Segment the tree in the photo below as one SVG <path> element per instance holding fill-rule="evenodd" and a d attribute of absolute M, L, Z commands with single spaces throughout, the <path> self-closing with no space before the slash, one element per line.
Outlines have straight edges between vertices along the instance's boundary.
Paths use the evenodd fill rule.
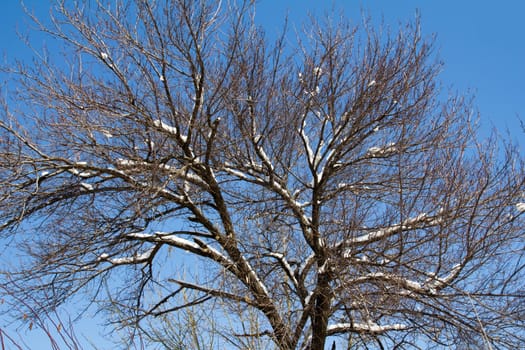
<path fill-rule="evenodd" d="M 122 325 L 140 325 L 157 317 L 199 308 L 215 315 L 213 330 L 238 347 L 263 341 L 279 349 L 324 349 L 328 337 L 338 337 L 352 348 L 367 346 L 409 348 L 437 346 L 516 348 L 525 344 L 523 214 L 525 210 L 523 160 L 514 147 L 494 137 L 480 142 L 474 126 L 472 101 L 461 96 L 444 97 L 436 81 L 440 64 L 433 59 L 432 42 L 422 39 L 418 22 L 406 25 L 396 34 L 382 34 L 369 24 L 353 27 L 345 20 L 312 21 L 291 47 L 287 32 L 271 44 L 254 20 L 254 5 L 247 2 L 168 0 L 164 1 L 85 1 L 74 4 L 57 1 L 50 26 L 35 20 L 46 33 L 63 45 L 65 54 L 41 54 L 32 64 L 9 67 L 17 80 L 6 94 L 0 125 L 0 230 L 28 253 L 27 265 L 9 272 L 12 279 L 51 309 L 82 291 L 115 310 Z"/>

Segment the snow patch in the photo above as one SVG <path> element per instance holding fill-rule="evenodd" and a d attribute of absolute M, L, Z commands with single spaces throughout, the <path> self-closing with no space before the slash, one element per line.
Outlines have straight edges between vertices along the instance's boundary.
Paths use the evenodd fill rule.
<path fill-rule="evenodd" d="M 516 209 L 520 212 L 525 212 L 525 203 L 523 202 L 518 203 L 516 205 Z"/>
<path fill-rule="evenodd" d="M 367 154 L 373 157 L 383 156 L 388 155 L 397 151 L 396 143 L 392 142 L 383 147 L 373 147 L 369 148 Z"/>
<path fill-rule="evenodd" d="M 116 265 L 129 264 L 139 263 L 144 262 L 149 259 L 153 251 L 153 248 L 140 254 L 136 254 L 132 256 L 128 257 L 123 257 L 119 258 L 111 259 L 110 260 L 111 263 Z"/>
<path fill-rule="evenodd" d="M 328 261 L 325 261 L 321 267 L 319 267 L 318 272 L 318 274 L 324 274 L 326 272 L 328 265 Z"/>
<path fill-rule="evenodd" d="M 167 124 L 160 120 L 155 120 L 153 123 L 154 126 L 159 128 L 171 134 L 176 135 L 177 133 L 177 128 L 174 127 Z"/>
<path fill-rule="evenodd" d="M 85 190 L 90 191 L 94 189 L 93 185 L 90 185 L 92 184 L 82 182 L 82 183 L 79 184 L 85 189 Z"/>
<path fill-rule="evenodd" d="M 376 83 L 375 79 L 374 81 L 373 79 L 372 82 L 371 80 L 367 86 L 368 87 L 374 86 Z"/>
<path fill-rule="evenodd" d="M 118 163 L 116 164 L 122 167 L 132 167 L 136 166 L 136 163 L 134 161 L 130 160 L 122 159 L 123 158 L 118 158 L 116 162 Z"/>
<path fill-rule="evenodd" d="M 374 333 L 380 333 L 388 331 L 403 330 L 408 328 L 405 324 L 396 324 L 378 325 L 376 322 L 369 321 L 365 323 L 340 323 L 328 325 L 327 329 L 328 333 L 333 333 L 349 331 L 362 331 Z"/>
<path fill-rule="evenodd" d="M 110 256 L 106 253 L 102 253 L 98 258 L 97 261 L 103 261 L 108 259 L 109 257 Z"/>

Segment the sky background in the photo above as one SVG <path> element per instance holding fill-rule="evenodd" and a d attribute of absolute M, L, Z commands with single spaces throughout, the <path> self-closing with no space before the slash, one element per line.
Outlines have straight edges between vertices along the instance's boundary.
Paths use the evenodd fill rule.
<path fill-rule="evenodd" d="M 521 131 L 519 119 L 525 119 L 525 23 L 522 18 L 525 11 L 525 1 L 517 0 L 490 1 L 486 0 L 442 0 L 438 1 L 392 0 L 375 1 L 339 0 L 332 1 L 312 0 L 259 0 L 257 7 L 256 20 L 263 25 L 270 36 L 282 28 L 283 19 L 288 15 L 290 26 L 300 28 L 302 22 L 307 21 L 307 15 L 322 16 L 327 13 L 342 13 L 353 22 L 360 22 L 363 10 L 376 24 L 383 19 L 385 24 L 394 28 L 399 24 L 414 19 L 418 10 L 421 16 L 422 34 L 428 38 L 436 34 L 435 50 L 445 65 L 440 78 L 444 89 L 476 96 L 475 103 L 480 113 L 484 133 L 493 125 L 503 134 L 508 130 L 513 140 L 521 143 L 522 151 L 525 132 Z M 18 0 L 3 0 L 0 6 L 0 52 L 2 63 L 11 62 L 16 58 L 30 61 L 30 52 L 18 38 L 17 30 L 27 35 L 29 22 L 25 16 Z M 25 4 L 40 17 L 47 17 L 51 0 L 24 0 Z M 21 333 L 35 349 L 46 349 L 34 332 L 27 332 L 22 329 Z M 77 333 L 90 335 L 95 338 L 97 333 L 87 321 L 78 326 Z M 97 340 L 101 349 L 110 348 L 107 343 Z M 5 325 L 0 316 L 0 326 Z M 6 84 L 5 78 L 0 84 Z M 33 37 L 40 38 L 36 33 Z"/>

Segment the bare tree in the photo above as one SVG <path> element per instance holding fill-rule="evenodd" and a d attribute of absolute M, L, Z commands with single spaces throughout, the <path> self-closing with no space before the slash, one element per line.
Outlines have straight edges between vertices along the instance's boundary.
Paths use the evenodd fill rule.
<path fill-rule="evenodd" d="M 50 25 L 37 24 L 61 45 L 61 53 L 42 53 L 30 64 L 9 67 L 15 79 L 6 93 L 0 123 L 0 231 L 28 253 L 27 265 L 10 272 L 16 283 L 42 299 L 49 310 L 82 291 L 118 310 L 120 324 L 129 325 L 200 307 L 215 316 L 215 326 L 202 332 L 220 332 L 230 346 L 247 347 L 262 341 L 280 349 L 324 349 L 329 336 L 348 343 L 348 347 L 413 348 L 436 346 L 515 348 L 525 346 L 524 263 L 524 163 L 514 147 L 494 138 L 480 142 L 474 129 L 472 103 L 461 96 L 444 97 L 436 78 L 441 65 L 433 59 L 432 42 L 422 40 L 418 22 L 402 27 L 396 35 L 375 31 L 369 23 L 354 28 L 344 19 L 311 22 L 292 45 L 286 32 L 272 44 L 255 22 L 253 3 L 208 0 L 117 1 L 56 2 Z"/>

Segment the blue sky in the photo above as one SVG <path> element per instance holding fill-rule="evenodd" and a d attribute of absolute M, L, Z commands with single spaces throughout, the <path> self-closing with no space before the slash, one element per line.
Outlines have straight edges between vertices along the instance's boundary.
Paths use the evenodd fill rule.
<path fill-rule="evenodd" d="M 414 18 L 418 9 L 420 13 L 423 35 L 430 37 L 434 32 L 437 36 L 436 50 L 445 65 L 440 77 L 444 88 L 475 95 L 475 103 L 481 114 L 481 122 L 485 130 L 492 124 L 503 132 L 508 128 L 514 140 L 520 141 L 525 135 L 520 129 L 518 117 L 525 119 L 525 24 L 522 17 L 525 12 L 525 1 L 515 0 L 490 1 L 486 0 L 444 0 L 438 1 L 392 0 L 337 0 L 333 1 L 311 0 L 259 0 L 257 10 L 258 22 L 265 26 L 270 35 L 281 28 L 284 15 L 288 13 L 291 25 L 300 26 L 300 22 L 306 19 L 307 14 L 320 15 L 331 12 L 332 8 L 336 9 L 336 13 L 342 12 L 353 21 L 360 21 L 362 9 L 377 22 L 383 17 L 386 24 L 393 26 Z M 4 0 L 1 5 L 0 16 L 0 54 L 10 62 L 15 58 L 30 59 L 30 52 L 19 40 L 16 33 L 17 28 L 23 33 L 27 33 L 28 20 L 25 18 L 18 0 Z M 25 0 L 26 5 L 34 10 L 40 16 L 47 17 L 50 0 Z M 95 334 L 84 324 L 78 332 Z"/>
<path fill-rule="evenodd" d="M 257 20 L 266 27 L 269 34 L 278 31 L 282 26 L 283 17 L 288 14 L 291 24 L 299 27 L 301 21 L 305 20 L 308 14 L 322 15 L 336 8 L 336 13 L 343 12 L 351 21 L 360 21 L 362 10 L 370 15 L 374 21 L 380 21 L 383 17 L 386 24 L 394 26 L 413 18 L 418 10 L 421 14 L 423 34 L 430 37 L 433 33 L 437 34 L 436 46 L 437 52 L 445 64 L 441 78 L 444 88 L 476 95 L 476 105 L 481 113 L 483 126 L 494 124 L 501 130 L 509 128 L 516 139 L 523 137 L 524 133 L 519 133 L 518 117 L 525 118 L 525 26 L 523 15 L 525 11 L 525 2 L 518 0 L 506 0 L 498 2 L 483 0 L 466 0 L 460 1 L 448 0 L 434 1 L 400 0 L 396 1 L 380 0 L 336 0 L 332 1 L 312 0 L 258 0 Z M 29 52 L 17 38 L 16 28 L 27 34 L 28 22 L 25 18 L 18 0 L 3 1 L 0 13 L 0 54 L 5 55 L 10 59 L 17 57 L 27 57 Z M 51 0 L 25 0 L 27 7 L 34 9 L 36 14 L 46 17 Z"/>
<path fill-rule="evenodd" d="M 292 22 L 305 17 L 308 12 L 321 16 L 333 8 L 342 12 L 353 21 L 359 21 L 363 9 L 374 21 L 379 23 L 383 17 L 386 24 L 394 27 L 415 17 L 417 10 L 421 15 L 422 31 L 425 36 L 437 35 L 435 47 L 438 54 L 445 64 L 444 69 L 440 76 L 444 89 L 476 95 L 476 105 L 481 113 L 482 122 L 485 127 L 494 124 L 500 131 L 509 128 L 516 139 L 523 138 L 524 134 L 518 132 L 519 124 L 517 117 L 525 118 L 525 23 L 522 18 L 525 11 L 525 2 L 518 0 L 493 1 L 483 0 L 466 0 L 458 1 L 450 0 L 432 1 L 400 0 L 396 1 L 378 0 L 363 1 L 351 0 L 321 1 L 315 0 L 262 1 L 257 13 L 260 23 L 268 23 L 268 31 L 278 29 L 284 13 L 288 13 Z"/>

